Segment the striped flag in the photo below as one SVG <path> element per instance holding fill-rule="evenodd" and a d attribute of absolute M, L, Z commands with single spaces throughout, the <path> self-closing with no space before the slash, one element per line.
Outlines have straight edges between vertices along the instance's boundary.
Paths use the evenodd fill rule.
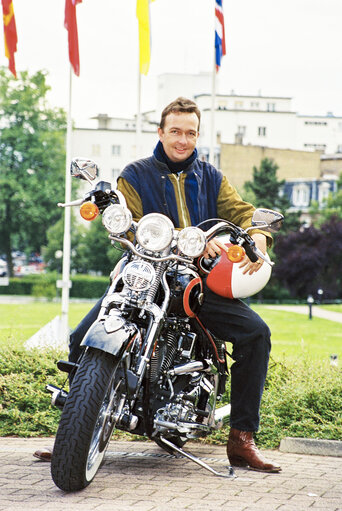
<path fill-rule="evenodd" d="M 65 0 L 65 16 L 64 25 L 68 32 L 68 37 L 69 57 L 70 63 L 76 75 L 79 76 L 80 72 L 79 52 L 78 39 L 77 23 L 76 14 L 76 5 L 82 2 L 82 0 Z"/>
<path fill-rule="evenodd" d="M 14 54 L 17 50 L 17 33 L 14 13 L 13 4 L 12 0 L 2 0 L 3 15 L 4 33 L 5 54 L 9 61 L 9 68 L 12 73 L 16 77 L 15 61 Z"/>
<path fill-rule="evenodd" d="M 215 44 L 216 66 L 216 71 L 218 71 L 221 65 L 221 61 L 222 57 L 226 54 L 225 35 L 224 23 L 223 6 L 223 0 L 215 0 Z"/>
<path fill-rule="evenodd" d="M 139 30 L 139 66 L 141 74 L 147 75 L 149 69 L 151 52 L 150 27 L 150 2 L 155 0 L 137 0 L 136 9 L 136 15 L 138 20 Z"/>

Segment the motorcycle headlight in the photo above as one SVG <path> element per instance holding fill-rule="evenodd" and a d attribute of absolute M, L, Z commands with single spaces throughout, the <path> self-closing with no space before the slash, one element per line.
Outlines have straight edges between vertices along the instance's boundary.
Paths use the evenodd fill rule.
<path fill-rule="evenodd" d="M 130 227 L 132 223 L 132 215 L 128 208 L 119 204 L 113 204 L 106 208 L 102 216 L 102 222 L 107 231 L 113 234 L 117 235 L 126 232 Z"/>
<path fill-rule="evenodd" d="M 197 257 L 201 255 L 205 248 L 206 244 L 206 239 L 203 231 L 196 227 L 185 227 L 180 233 L 178 237 L 177 244 L 180 251 L 185 255 L 189 257 Z"/>
<path fill-rule="evenodd" d="M 146 250 L 157 252 L 162 250 L 169 246 L 173 237 L 173 230 L 174 226 L 169 218 L 161 214 L 155 213 L 150 213 L 140 220 L 137 227 L 136 235 L 138 243 Z"/>

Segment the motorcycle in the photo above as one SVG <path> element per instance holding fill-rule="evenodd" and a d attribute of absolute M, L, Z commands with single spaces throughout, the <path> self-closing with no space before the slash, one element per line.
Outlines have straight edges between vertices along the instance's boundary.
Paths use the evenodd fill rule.
<path fill-rule="evenodd" d="M 61 408 L 62 412 L 52 455 L 51 472 L 54 483 L 64 491 L 79 491 L 91 483 L 102 463 L 114 428 L 147 437 L 170 453 L 184 456 L 218 476 L 231 477 L 235 474 L 230 466 L 225 474 L 218 472 L 182 448 L 188 440 L 206 436 L 224 425 L 230 413 L 230 405 L 217 406 L 225 390 L 227 371 L 225 342 L 216 338 L 202 325 L 197 316 L 203 300 L 203 274 L 210 274 L 218 265 L 217 260 L 206 260 L 201 256 L 208 241 L 223 232 L 230 237 L 226 261 L 241 261 L 245 254 L 255 262 L 260 256 L 271 266 L 270 260 L 258 250 L 248 232 L 226 220 L 214 219 L 203 222 L 198 226 L 176 230 L 168 217 L 158 213 L 146 214 L 137 224 L 126 206 L 124 197 L 108 183 L 101 181 L 83 198 L 60 206 L 64 207 L 80 205 L 82 217 L 91 220 L 102 214 L 102 223 L 107 230 L 112 244 L 119 242 L 127 251 L 111 273 L 111 282 L 102 303 L 99 315 L 82 340 L 83 352 L 77 364 L 59 360 L 58 368 L 73 375 L 69 392 L 50 385 L 46 387 L 52 394 L 52 403 Z M 272 232 L 278 231 L 283 217 L 276 211 L 258 209 L 254 214 L 251 226 Z M 74 159 L 71 165 L 71 174 L 92 184 L 98 173 L 97 165 L 92 160 Z"/>

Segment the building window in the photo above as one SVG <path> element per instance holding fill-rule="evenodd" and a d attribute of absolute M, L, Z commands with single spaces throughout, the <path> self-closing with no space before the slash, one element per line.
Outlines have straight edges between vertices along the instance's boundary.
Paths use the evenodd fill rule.
<path fill-rule="evenodd" d="M 100 144 L 93 144 L 92 147 L 92 156 L 100 156 L 101 152 L 101 148 Z"/>
<path fill-rule="evenodd" d="M 276 104 L 274 103 L 267 103 L 267 111 L 271 111 L 274 112 L 276 108 Z"/>
<path fill-rule="evenodd" d="M 246 133 L 246 126 L 238 126 L 238 134 L 245 135 Z"/>
<path fill-rule="evenodd" d="M 115 184 L 116 182 L 118 177 L 119 177 L 121 170 L 122 169 L 112 169 L 112 180 Z"/>
<path fill-rule="evenodd" d="M 305 143 L 304 146 L 306 148 L 319 151 L 325 151 L 326 147 L 326 144 L 313 144 Z"/>
<path fill-rule="evenodd" d="M 250 104 L 250 108 L 253 109 L 259 109 L 259 102 L 253 101 Z"/>
<path fill-rule="evenodd" d="M 266 135 L 266 127 L 258 127 L 258 136 L 263 137 L 267 136 Z"/>
<path fill-rule="evenodd" d="M 337 147 L 337 153 L 342 153 L 342 144 L 339 144 Z"/>
<path fill-rule="evenodd" d="M 293 206 L 298 207 L 305 207 L 309 206 L 310 200 L 310 191 L 309 186 L 303 183 L 299 184 L 297 184 L 293 186 L 292 195 L 292 202 Z"/>
<path fill-rule="evenodd" d="M 322 205 L 324 201 L 326 201 L 330 193 L 330 187 L 329 183 L 325 182 L 322 183 L 321 182 L 318 188 L 318 201 L 319 205 Z"/>
<path fill-rule="evenodd" d="M 112 155 L 119 156 L 121 155 L 121 146 L 119 145 L 112 145 Z"/>
<path fill-rule="evenodd" d="M 305 121 L 305 125 L 318 126 L 327 126 L 327 122 L 323 121 Z"/>
<path fill-rule="evenodd" d="M 243 101 L 235 101 L 234 106 L 235 109 L 239 109 L 243 108 Z"/>

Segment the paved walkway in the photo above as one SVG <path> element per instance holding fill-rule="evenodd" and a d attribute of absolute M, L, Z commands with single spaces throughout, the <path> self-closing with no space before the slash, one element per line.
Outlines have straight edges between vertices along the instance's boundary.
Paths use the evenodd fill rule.
<path fill-rule="evenodd" d="M 84 511 L 90 510 L 103 511 L 151 511 L 200 510 L 213 511 L 219 509 L 230 511 L 305 511 L 342 511 L 342 458 L 282 453 L 278 451 L 267 452 L 266 455 L 282 465 L 283 471 L 279 474 L 265 474 L 244 469 L 235 469 L 236 478 L 226 479 L 214 476 L 187 459 L 171 457 L 152 442 L 111 442 L 103 465 L 92 484 L 83 491 L 72 493 L 64 493 L 55 486 L 50 475 L 50 464 L 35 460 L 32 455 L 35 449 L 52 443 L 52 439 L 34 439 L 0 438 L 0 511 L 34 510 L 61 511 L 66 509 Z M 211 446 L 192 443 L 186 446 L 192 453 L 204 459 L 218 471 L 224 471 L 227 464 L 224 446 Z"/>
<path fill-rule="evenodd" d="M 312 306 L 312 314 L 313 318 L 316 317 L 342 323 L 342 313 L 341 313 L 320 308 L 319 306 Z M 275 310 L 280 310 L 297 313 L 304 314 L 308 316 L 309 314 L 309 307 L 306 305 L 266 305 L 265 308 Z"/>

